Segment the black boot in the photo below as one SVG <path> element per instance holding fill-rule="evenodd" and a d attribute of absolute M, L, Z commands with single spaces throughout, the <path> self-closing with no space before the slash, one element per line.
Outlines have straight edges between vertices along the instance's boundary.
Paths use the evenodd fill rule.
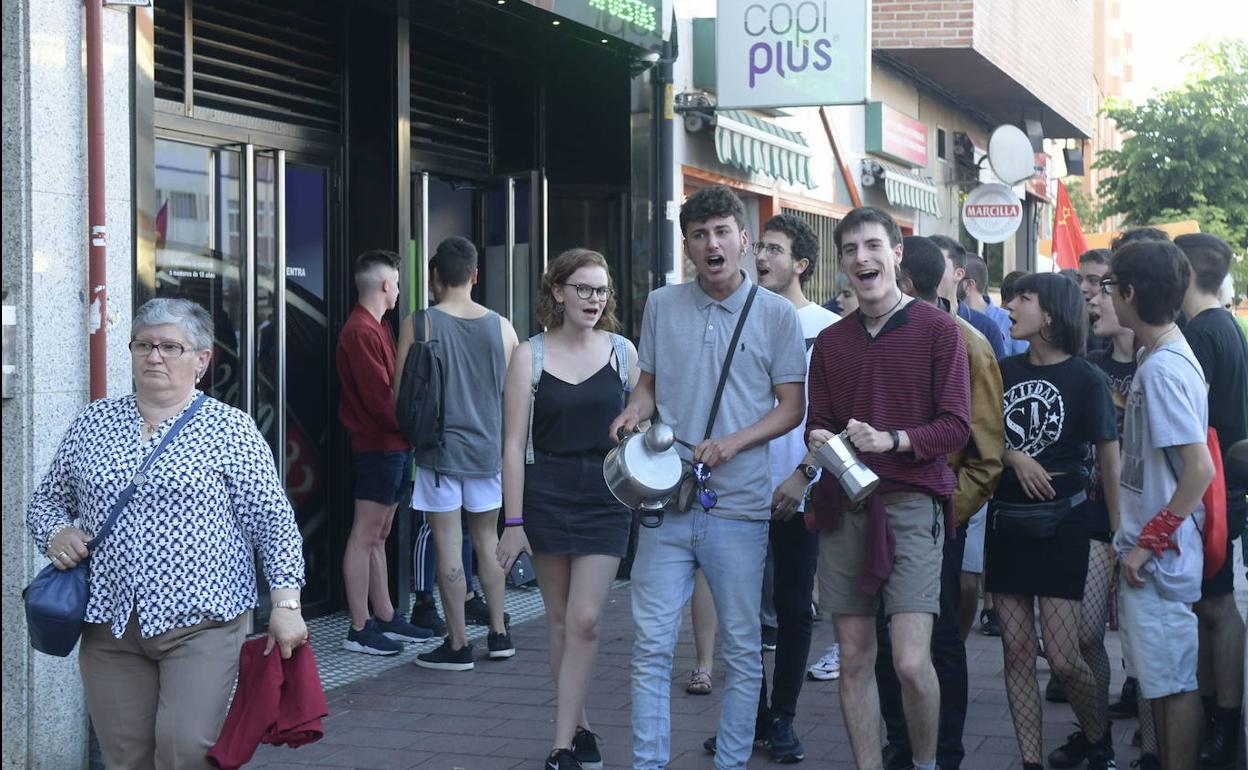
<path fill-rule="evenodd" d="M 1200 752 L 1200 765 L 1202 769 L 1228 768 L 1233 766 L 1237 756 L 1240 721 L 1240 709 L 1216 707 L 1214 713 L 1212 723 Z"/>
<path fill-rule="evenodd" d="M 1061 683 L 1055 675 L 1051 675 L 1045 689 L 1045 700 L 1054 703 L 1067 703 L 1068 701 L 1065 690 Z"/>
<path fill-rule="evenodd" d="M 1124 681 L 1119 700 L 1109 705 L 1108 710 L 1110 716 L 1130 718 L 1138 715 L 1138 680 L 1133 677 L 1129 677 Z"/>

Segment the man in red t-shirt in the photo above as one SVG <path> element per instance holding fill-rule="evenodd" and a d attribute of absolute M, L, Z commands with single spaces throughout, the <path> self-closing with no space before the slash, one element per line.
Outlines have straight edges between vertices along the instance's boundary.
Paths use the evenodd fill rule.
<path fill-rule="evenodd" d="M 353 272 L 359 298 L 339 336 L 335 361 L 340 381 L 339 418 L 349 435 L 353 457 L 354 493 L 354 520 L 343 558 L 344 581 L 352 623 L 343 646 L 350 651 L 390 656 L 402 651 L 402 641 L 415 641 L 431 637 L 432 630 L 415 626 L 394 609 L 389 593 L 385 546 L 395 511 L 410 481 L 410 446 L 400 432 L 394 408 L 392 385 L 395 368 L 395 345 L 391 330 L 381 321 L 384 314 L 395 307 L 399 294 L 399 257 L 391 251 L 375 250 L 362 253 L 356 260 Z M 370 599 L 375 616 L 369 616 Z"/>

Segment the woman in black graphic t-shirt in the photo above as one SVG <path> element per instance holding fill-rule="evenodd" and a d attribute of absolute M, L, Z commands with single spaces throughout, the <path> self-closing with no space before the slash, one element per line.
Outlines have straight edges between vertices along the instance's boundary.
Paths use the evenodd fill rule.
<path fill-rule="evenodd" d="M 1077 285 L 1059 274 L 1027 275 L 1016 284 L 1014 297 L 1006 306 L 1011 315 L 1013 338 L 1029 341 L 1029 352 L 1000 362 L 1004 389 L 1005 469 L 989 509 L 986 542 L 986 590 L 992 593 L 1001 623 L 1008 702 L 1026 769 L 1042 768 L 1041 711 L 1036 674 L 1035 598 L 1039 599 L 1046 654 L 1051 668 L 1064 686 L 1088 742 L 1088 768 L 1105 768 L 1113 757 L 1103 705 L 1097 702 L 1095 677 L 1080 653 L 1078 627 L 1089 549 L 1086 495 L 1093 445 L 1110 495 L 1109 505 L 1116 513 L 1118 473 L 1117 433 L 1108 380 L 1082 356 L 1086 338 L 1087 310 Z M 1040 516 L 1047 502 L 1066 508 L 1054 534 L 1041 540 L 1011 533 L 997 509 L 1004 504 L 1023 504 Z"/>

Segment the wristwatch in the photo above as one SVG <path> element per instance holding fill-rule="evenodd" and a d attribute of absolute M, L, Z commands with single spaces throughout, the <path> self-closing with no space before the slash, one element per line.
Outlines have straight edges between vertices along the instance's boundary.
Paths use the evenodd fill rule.
<path fill-rule="evenodd" d="M 298 611 L 301 610 L 301 602 L 297 599 L 285 599 L 273 603 L 273 607 L 278 608 Z"/>
<path fill-rule="evenodd" d="M 818 470 L 816 466 L 804 463 L 797 466 L 797 470 L 803 474 L 807 480 L 812 481 L 818 476 Z"/>
<path fill-rule="evenodd" d="M 900 444 L 900 435 L 898 430 L 890 430 L 889 432 L 892 442 L 891 452 L 895 453 L 899 450 Z"/>

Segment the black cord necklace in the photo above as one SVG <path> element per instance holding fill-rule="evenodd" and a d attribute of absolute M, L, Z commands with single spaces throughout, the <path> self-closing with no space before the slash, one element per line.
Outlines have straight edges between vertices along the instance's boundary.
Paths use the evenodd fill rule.
<path fill-rule="evenodd" d="M 896 303 L 887 311 L 879 315 L 871 315 L 864 313 L 860 307 L 859 311 L 863 317 L 869 321 L 876 321 L 885 317 L 891 314 L 900 306 L 906 295 L 899 292 L 900 296 Z"/>

